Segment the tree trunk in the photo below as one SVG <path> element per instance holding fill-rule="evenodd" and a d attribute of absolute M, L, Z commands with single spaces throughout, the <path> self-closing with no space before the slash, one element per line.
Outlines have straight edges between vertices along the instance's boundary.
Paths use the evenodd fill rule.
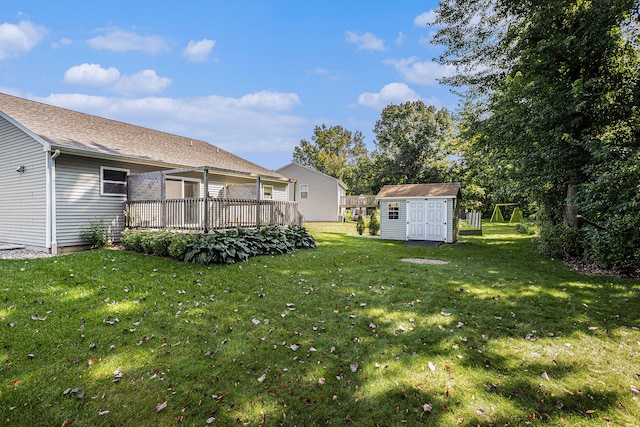
<path fill-rule="evenodd" d="M 565 202 L 565 211 L 564 215 L 565 223 L 571 228 L 581 228 L 582 222 L 579 216 L 579 213 L 574 201 L 578 190 L 578 185 L 569 184 L 567 188 L 567 196 Z"/>

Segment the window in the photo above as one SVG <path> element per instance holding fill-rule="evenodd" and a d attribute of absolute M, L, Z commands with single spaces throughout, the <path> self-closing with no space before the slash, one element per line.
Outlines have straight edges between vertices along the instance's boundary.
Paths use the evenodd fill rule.
<path fill-rule="evenodd" d="M 274 199 L 273 198 L 273 186 L 268 185 L 264 185 L 266 186 L 263 186 L 263 199 L 268 200 Z"/>
<path fill-rule="evenodd" d="M 388 205 L 388 219 L 391 220 L 395 220 L 399 219 L 399 203 L 397 202 L 389 202 Z"/>
<path fill-rule="evenodd" d="M 114 196 L 127 196 L 127 177 L 129 174 L 129 170 L 125 169 L 105 167 L 101 166 L 100 170 L 101 176 L 100 174 L 101 195 Z"/>
<path fill-rule="evenodd" d="M 300 198 L 303 199 L 307 199 L 309 194 L 309 188 L 308 184 L 301 184 L 300 189 Z"/>

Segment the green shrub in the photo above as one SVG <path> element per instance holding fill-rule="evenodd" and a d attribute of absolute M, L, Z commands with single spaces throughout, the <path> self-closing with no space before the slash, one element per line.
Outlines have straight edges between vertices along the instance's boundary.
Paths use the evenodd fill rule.
<path fill-rule="evenodd" d="M 286 228 L 279 226 L 267 226 L 259 230 L 245 229 L 236 229 L 227 231 L 217 232 L 207 236 L 193 233 L 188 234 L 177 232 L 164 231 L 124 230 L 122 237 L 122 243 L 125 248 L 133 251 L 162 256 L 167 256 L 187 262 L 192 262 L 201 264 L 222 263 L 233 263 L 246 260 L 250 257 L 260 255 L 274 255 L 286 253 L 298 248 L 315 248 L 315 241 L 305 228 L 292 226 Z"/>
<path fill-rule="evenodd" d="M 377 209 L 374 209 L 372 213 L 371 214 L 369 222 L 369 233 L 374 236 L 377 235 L 380 229 L 380 223 Z"/>
<path fill-rule="evenodd" d="M 259 230 L 245 229 L 238 229 L 225 232 L 217 232 L 208 236 L 201 236 L 187 245 L 187 250 L 184 258 L 185 262 L 192 262 L 201 264 L 220 263 L 234 263 L 240 261 L 246 261 L 250 256 L 283 254 L 298 248 L 315 248 L 315 242 L 307 230 L 301 227 L 295 227 L 267 226 Z"/>
<path fill-rule="evenodd" d="M 287 239 L 293 243 L 293 245 L 296 249 L 315 248 L 315 241 L 311 235 L 306 228 L 298 226 L 288 226 L 285 231 L 287 235 Z"/>
<path fill-rule="evenodd" d="M 594 227 L 586 227 L 589 246 L 586 252 L 585 256 L 594 261 L 604 268 L 614 269 L 623 271 L 628 269 L 633 270 L 640 267 L 640 234 L 638 231 L 640 228 L 640 218 L 631 215 L 627 215 L 620 218 L 614 218 L 608 225 L 606 230 L 598 229 Z"/>
<path fill-rule="evenodd" d="M 554 226 L 549 225 L 541 227 L 539 240 L 538 238 L 540 253 L 546 256 L 566 260 L 576 258 L 582 258 L 585 252 L 586 242 L 584 229 L 571 228 L 564 224 L 559 224 Z"/>
<path fill-rule="evenodd" d="M 160 231 L 162 232 L 151 233 L 151 240 L 150 244 L 152 252 L 154 255 L 166 257 L 170 255 L 168 249 L 172 241 L 173 237 L 176 233 L 168 231 Z"/>
<path fill-rule="evenodd" d="M 517 233 L 528 235 L 534 235 L 539 232 L 539 228 L 537 224 L 533 221 L 526 219 L 516 224 L 515 229 Z"/>
<path fill-rule="evenodd" d="M 361 235 L 363 234 L 365 229 L 365 225 L 364 216 L 360 214 L 358 217 L 356 227 L 357 232 Z"/>
<path fill-rule="evenodd" d="M 183 260 L 186 254 L 188 245 L 196 240 L 198 235 L 194 233 L 172 233 L 174 234 L 168 247 L 168 255 L 173 258 Z"/>
<path fill-rule="evenodd" d="M 103 248 L 108 245 L 109 241 L 109 230 L 103 219 L 98 219 L 94 220 L 90 220 L 87 226 L 81 228 L 80 232 L 80 236 L 81 240 L 87 243 L 91 244 L 92 247 L 97 248 Z"/>

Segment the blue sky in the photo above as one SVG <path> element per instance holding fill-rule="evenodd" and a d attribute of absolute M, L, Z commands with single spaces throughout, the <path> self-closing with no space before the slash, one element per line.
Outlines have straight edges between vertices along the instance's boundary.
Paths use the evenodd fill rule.
<path fill-rule="evenodd" d="M 361 131 L 369 148 L 373 149 L 373 127 L 385 105 L 415 100 L 454 110 L 458 101 L 448 88 L 438 84 L 437 79 L 453 71 L 432 61 L 442 49 L 428 43 L 433 30 L 425 25 L 438 3 L 434 0 L 369 1 L 343 0 L 221 1 L 217 0 L 147 1 L 1 0 L 0 5 L 0 91 L 80 111 L 206 141 L 273 170 L 291 161 L 293 149 L 302 139 L 310 140 L 316 125 L 339 125 L 351 131 Z"/>

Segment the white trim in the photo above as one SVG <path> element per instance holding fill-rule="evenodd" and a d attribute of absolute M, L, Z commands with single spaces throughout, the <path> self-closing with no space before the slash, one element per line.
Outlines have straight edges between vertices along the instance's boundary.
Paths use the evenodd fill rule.
<path fill-rule="evenodd" d="M 125 172 L 128 177 L 131 171 L 128 169 L 115 167 L 105 166 L 100 166 L 100 196 L 121 197 L 127 197 L 126 190 L 124 194 L 120 193 L 104 193 L 104 183 L 120 183 L 123 181 L 114 181 L 104 180 L 104 170 L 109 170 L 121 172 Z M 124 182 L 125 186 L 125 191 L 126 189 L 127 183 L 126 179 Z"/>

